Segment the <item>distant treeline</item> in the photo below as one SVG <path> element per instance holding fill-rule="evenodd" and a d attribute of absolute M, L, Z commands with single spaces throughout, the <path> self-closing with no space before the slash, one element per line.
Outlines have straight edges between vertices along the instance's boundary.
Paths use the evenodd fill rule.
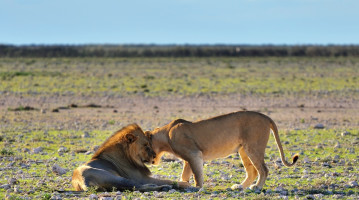
<path fill-rule="evenodd" d="M 274 56 L 278 56 L 282 57 L 287 56 L 305 56 L 314 57 L 318 56 L 327 57 L 350 56 L 359 57 L 359 45 L 337 45 L 317 46 L 313 45 L 285 46 L 265 45 L 261 46 L 245 45 L 27 45 L 23 46 L 7 45 L 0 45 L 0 57 L 214 57 L 251 57 Z"/>

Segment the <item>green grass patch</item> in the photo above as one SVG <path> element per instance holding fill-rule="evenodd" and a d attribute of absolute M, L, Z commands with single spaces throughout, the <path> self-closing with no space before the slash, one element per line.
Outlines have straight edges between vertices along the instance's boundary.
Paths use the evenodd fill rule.
<path fill-rule="evenodd" d="M 133 58 L 129 59 L 119 58 L 64 58 L 48 59 L 44 58 L 32 59 L 22 59 L 0 58 L 0 78 L 3 82 L 0 86 L 0 91 L 29 94 L 49 94 L 104 95 L 135 95 L 142 94 L 148 96 L 185 95 L 206 94 L 225 94 L 238 93 L 242 94 L 273 95 L 339 95 L 352 94 L 359 89 L 358 58 L 218 58 Z M 27 66 L 28 62 L 35 62 Z M 24 71 L 22 66 L 26 66 Z"/>

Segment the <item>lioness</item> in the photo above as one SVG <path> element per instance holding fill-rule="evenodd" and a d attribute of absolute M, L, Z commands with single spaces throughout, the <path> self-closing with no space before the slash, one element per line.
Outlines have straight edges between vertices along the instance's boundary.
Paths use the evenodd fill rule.
<path fill-rule="evenodd" d="M 246 178 L 241 184 L 243 188 L 260 189 L 262 188 L 268 175 L 268 169 L 265 164 L 264 159 L 265 150 L 269 137 L 270 129 L 272 129 L 280 154 L 283 164 L 288 167 L 293 166 L 300 156 L 296 155 L 292 158 L 292 163 L 290 164 L 285 160 L 281 143 L 278 134 L 278 130 L 276 125 L 272 119 L 265 115 L 260 113 L 247 111 L 242 111 L 219 116 L 205 120 L 194 122 L 193 123 L 182 119 L 178 119 L 173 121 L 167 125 L 145 133 L 152 140 L 152 146 L 157 156 L 154 160 L 154 164 L 158 164 L 162 155 L 166 152 L 172 153 L 184 160 L 184 165 L 181 180 L 188 182 L 193 172 L 196 186 L 202 188 L 204 179 L 203 174 L 203 166 L 204 160 L 208 160 L 226 156 L 233 153 L 239 152 L 242 161 L 246 171 Z M 260 175 L 256 183 L 250 186 L 258 175 Z"/>
<path fill-rule="evenodd" d="M 189 183 L 185 182 L 180 182 L 176 185 L 173 181 L 167 180 L 161 180 L 150 177 L 151 172 L 143 163 L 151 163 L 156 155 L 151 146 L 148 139 L 138 125 L 132 124 L 116 132 L 105 141 L 94 154 L 89 162 L 86 163 L 74 170 L 72 178 L 72 184 L 76 191 L 88 190 L 89 187 L 93 186 L 99 191 L 112 191 L 114 188 L 118 190 L 128 190 L 137 189 L 141 191 L 159 190 L 162 188 L 156 185 L 171 185 L 182 188 L 189 187 Z"/>

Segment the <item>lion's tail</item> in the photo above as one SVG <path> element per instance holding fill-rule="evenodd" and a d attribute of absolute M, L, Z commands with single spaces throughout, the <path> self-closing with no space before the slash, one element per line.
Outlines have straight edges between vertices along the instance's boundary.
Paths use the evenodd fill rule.
<path fill-rule="evenodd" d="M 300 155 L 296 154 L 292 157 L 292 163 L 288 163 L 285 159 L 283 150 L 279 137 L 278 133 L 278 129 L 276 125 L 273 120 L 270 119 L 270 128 L 272 129 L 275 140 L 277 144 L 278 149 L 279 149 L 282 162 L 285 166 L 290 167 L 294 165 L 297 161 Z"/>

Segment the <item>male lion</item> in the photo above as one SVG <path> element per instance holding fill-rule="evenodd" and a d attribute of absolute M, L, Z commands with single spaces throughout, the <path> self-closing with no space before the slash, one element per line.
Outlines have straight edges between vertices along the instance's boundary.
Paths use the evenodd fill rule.
<path fill-rule="evenodd" d="M 185 182 L 179 182 L 178 185 L 174 182 L 169 180 L 161 180 L 150 177 L 151 172 L 143 163 L 152 163 L 152 162 L 156 155 L 151 146 L 148 139 L 138 125 L 132 124 L 116 132 L 105 141 L 94 154 L 89 162 L 86 163 L 75 169 L 72 178 L 72 185 L 77 191 L 88 190 L 89 187 L 95 187 L 99 191 L 112 191 L 114 188 L 118 190 L 128 190 L 137 189 L 141 191 L 160 190 L 164 187 L 168 187 L 168 185 L 173 185 L 181 188 L 190 187 L 189 183 Z M 159 185 L 167 185 L 165 186 L 157 186 Z"/>
<path fill-rule="evenodd" d="M 243 188 L 262 189 L 268 174 L 268 169 L 265 164 L 264 159 L 265 149 L 269 138 L 270 130 L 272 130 L 278 147 L 283 164 L 288 167 L 292 166 L 297 162 L 299 155 L 294 155 L 291 165 L 285 160 L 282 146 L 279 139 L 277 126 L 272 119 L 261 113 L 246 111 L 236 112 L 215 117 L 210 119 L 194 122 L 193 123 L 182 119 L 178 119 L 173 121 L 167 125 L 145 133 L 152 140 L 152 146 L 157 156 L 154 160 L 154 164 L 158 164 L 162 155 L 166 152 L 172 153 L 184 160 L 184 165 L 181 180 L 188 182 L 193 172 L 196 186 L 201 188 L 204 182 L 203 171 L 203 161 L 226 156 L 233 153 L 239 152 L 242 161 L 246 171 L 246 178 L 241 184 Z M 250 186 L 258 175 L 259 173 L 259 177 L 256 183 Z"/>

